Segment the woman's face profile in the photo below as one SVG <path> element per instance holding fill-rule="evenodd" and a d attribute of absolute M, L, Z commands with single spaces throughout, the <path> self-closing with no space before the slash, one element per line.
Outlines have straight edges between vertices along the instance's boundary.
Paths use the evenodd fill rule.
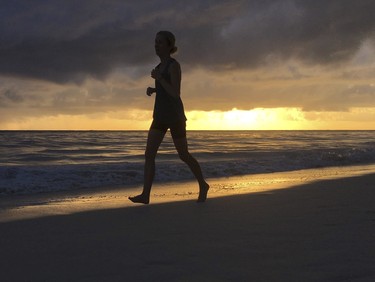
<path fill-rule="evenodd" d="M 169 55 L 170 53 L 170 47 L 166 39 L 161 35 L 157 35 L 155 39 L 155 49 L 156 53 L 158 56 L 163 55 Z"/>

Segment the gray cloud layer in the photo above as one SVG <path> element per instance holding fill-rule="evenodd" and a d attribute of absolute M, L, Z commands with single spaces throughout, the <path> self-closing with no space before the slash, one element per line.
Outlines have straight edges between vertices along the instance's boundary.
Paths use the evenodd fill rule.
<path fill-rule="evenodd" d="M 149 1 L 95 0 L 67 1 L 47 0 L 14 0 L 2 5 L 0 12 L 0 73 L 4 75 L 37 78 L 60 83 L 71 82 L 81 82 L 89 76 L 100 79 L 105 78 L 115 67 L 145 65 L 154 61 L 153 40 L 155 32 L 161 29 L 169 29 L 175 32 L 181 52 L 179 57 L 187 68 L 199 65 L 209 68 L 252 68 L 260 65 L 267 60 L 295 58 L 307 64 L 332 64 L 344 61 L 354 54 L 365 39 L 374 38 L 375 24 L 375 0 L 335 0 L 329 1 L 317 0 L 291 1 L 265 0 L 243 1 Z M 8 99 L 18 99 L 9 92 Z"/>

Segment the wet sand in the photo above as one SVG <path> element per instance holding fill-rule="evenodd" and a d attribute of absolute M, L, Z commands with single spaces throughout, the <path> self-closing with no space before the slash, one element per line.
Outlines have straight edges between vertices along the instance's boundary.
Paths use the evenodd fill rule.
<path fill-rule="evenodd" d="M 135 205 L 126 199 L 140 190 L 134 187 L 89 191 L 67 192 L 44 195 L 21 196 L 0 199 L 0 265 L 1 281 L 375 281 L 375 173 L 374 166 L 363 167 L 322 169 L 227 178 L 210 180 L 211 188 L 207 202 L 203 204 L 196 204 L 197 186 L 194 182 L 162 184 L 155 185 L 150 205 Z"/>

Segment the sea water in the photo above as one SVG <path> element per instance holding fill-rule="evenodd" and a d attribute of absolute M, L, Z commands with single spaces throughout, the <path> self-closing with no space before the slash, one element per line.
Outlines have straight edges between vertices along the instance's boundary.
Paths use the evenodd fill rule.
<path fill-rule="evenodd" d="M 143 177 L 144 153 L 147 136 L 147 131 L 0 131 L 0 195 L 21 194 L 100 187 L 106 188 L 128 185 L 142 185 Z M 225 177 L 238 175 L 285 171 L 313 168 L 367 164 L 375 164 L 375 131 L 188 131 L 189 150 L 201 165 L 205 177 Z M 156 161 L 155 182 L 189 180 L 194 177 L 188 167 L 179 159 L 168 131 L 159 150 Z"/>

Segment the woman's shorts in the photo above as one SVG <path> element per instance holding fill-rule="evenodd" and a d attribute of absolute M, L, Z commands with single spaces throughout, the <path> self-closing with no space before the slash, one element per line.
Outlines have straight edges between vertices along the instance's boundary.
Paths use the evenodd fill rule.
<path fill-rule="evenodd" d="M 171 123 L 165 123 L 155 120 L 153 120 L 152 125 L 151 123 L 150 129 L 154 129 L 162 131 L 165 134 L 169 128 L 173 139 L 176 139 L 186 137 L 186 121 L 183 120 Z"/>

